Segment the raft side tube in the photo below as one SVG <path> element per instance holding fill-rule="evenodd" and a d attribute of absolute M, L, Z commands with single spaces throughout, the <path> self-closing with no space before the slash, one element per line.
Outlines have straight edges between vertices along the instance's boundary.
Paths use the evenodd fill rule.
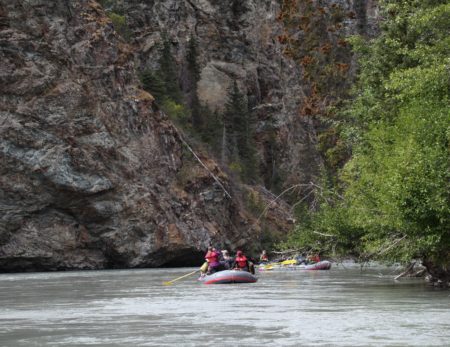
<path fill-rule="evenodd" d="M 223 270 L 225 271 L 220 271 L 213 274 L 209 275 L 199 278 L 199 281 L 201 281 L 205 284 L 219 284 L 242 283 L 253 283 L 257 282 L 257 278 L 249 272 L 236 270 Z"/>

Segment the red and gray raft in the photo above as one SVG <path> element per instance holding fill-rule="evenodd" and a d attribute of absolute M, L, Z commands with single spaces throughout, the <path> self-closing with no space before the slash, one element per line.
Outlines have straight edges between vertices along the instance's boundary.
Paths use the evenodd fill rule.
<path fill-rule="evenodd" d="M 300 268 L 304 267 L 302 268 L 305 270 L 329 270 L 331 267 L 331 262 L 324 260 L 325 261 L 320 261 L 316 263 L 307 265 L 299 265 Z"/>
<path fill-rule="evenodd" d="M 203 276 L 198 279 L 205 284 L 220 284 L 241 283 L 252 283 L 257 282 L 257 278 L 252 274 L 246 271 L 232 270 L 223 270 L 210 275 Z"/>

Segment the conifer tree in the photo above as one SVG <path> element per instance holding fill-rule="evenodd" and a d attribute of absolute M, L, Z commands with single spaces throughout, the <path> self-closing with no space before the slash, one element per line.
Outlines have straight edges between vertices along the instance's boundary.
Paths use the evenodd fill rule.
<path fill-rule="evenodd" d="M 141 74 L 141 79 L 144 89 L 153 95 L 158 103 L 162 105 L 165 102 L 169 100 L 178 104 L 181 104 L 182 98 L 178 80 L 177 66 L 175 60 L 172 55 L 170 47 L 170 41 L 165 37 L 163 41 L 159 63 L 160 67 L 157 71 L 146 70 Z"/>
<path fill-rule="evenodd" d="M 202 105 L 201 108 L 201 113 L 204 119 L 204 127 L 201 136 L 202 140 L 209 144 L 214 152 L 217 154 L 220 154 L 223 127 L 222 124 L 222 115 L 215 111 L 211 111 L 208 106 Z"/>
<path fill-rule="evenodd" d="M 171 45 L 169 40 L 166 36 L 163 41 L 163 46 L 161 52 L 161 56 L 159 62 L 160 68 L 158 72 L 159 77 L 164 81 L 166 89 L 167 97 L 168 97 L 177 103 L 181 103 L 182 97 L 178 79 L 177 66 L 176 62 L 171 52 Z"/>
<path fill-rule="evenodd" d="M 160 74 L 152 72 L 151 70 L 146 70 L 141 74 L 141 79 L 143 86 L 144 90 L 145 90 L 152 94 L 157 102 L 163 102 L 163 101 L 167 94 L 166 86 L 165 82 L 161 79 Z"/>
<path fill-rule="evenodd" d="M 188 64 L 188 68 L 193 78 L 191 79 L 197 83 L 200 79 L 200 68 L 197 60 L 198 58 L 198 42 L 195 36 L 191 35 L 188 47 L 186 59 Z"/>
<path fill-rule="evenodd" d="M 240 91 L 236 81 L 234 81 L 232 87 L 230 88 L 223 118 L 222 153 L 223 160 L 227 163 L 236 161 L 240 163 L 242 168 L 242 175 L 244 179 L 254 179 L 256 171 L 256 153 L 253 138 L 253 122 L 251 118 L 251 114 L 248 109 L 248 104 L 246 98 Z"/>
<path fill-rule="evenodd" d="M 202 134 L 204 130 L 204 118 L 202 112 L 203 111 L 198 98 L 197 88 L 197 84 L 200 79 L 200 69 L 199 65 L 197 61 L 198 55 L 198 43 L 195 37 L 191 35 L 186 56 L 186 59 L 188 67 L 188 74 L 187 79 L 189 90 L 189 106 L 191 110 L 192 120 L 192 125 L 194 130 Z"/>

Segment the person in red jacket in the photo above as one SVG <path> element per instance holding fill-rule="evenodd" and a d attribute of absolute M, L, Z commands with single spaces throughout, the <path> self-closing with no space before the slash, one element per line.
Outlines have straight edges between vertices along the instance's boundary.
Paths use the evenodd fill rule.
<path fill-rule="evenodd" d="M 320 262 L 320 258 L 318 253 L 310 255 L 307 259 L 308 259 L 308 263 L 311 264 L 317 263 Z"/>
<path fill-rule="evenodd" d="M 208 247 L 208 251 L 205 256 L 205 258 L 208 264 L 208 274 L 210 274 L 214 273 L 218 271 L 220 266 L 219 257 L 220 255 L 218 251 L 213 247 Z"/>
<path fill-rule="evenodd" d="M 238 270 L 247 271 L 248 273 L 249 269 L 248 260 L 246 256 L 244 255 L 242 251 L 238 250 L 240 251 L 237 251 L 233 268 Z"/>

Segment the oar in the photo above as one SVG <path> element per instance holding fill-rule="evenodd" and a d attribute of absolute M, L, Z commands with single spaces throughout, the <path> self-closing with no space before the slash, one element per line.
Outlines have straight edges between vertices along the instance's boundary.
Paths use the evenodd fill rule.
<path fill-rule="evenodd" d="M 164 285 L 170 285 L 174 282 L 189 276 L 192 275 L 197 272 L 201 270 L 199 269 L 198 269 L 194 271 L 179 277 L 173 280 L 169 281 L 163 282 Z"/>

